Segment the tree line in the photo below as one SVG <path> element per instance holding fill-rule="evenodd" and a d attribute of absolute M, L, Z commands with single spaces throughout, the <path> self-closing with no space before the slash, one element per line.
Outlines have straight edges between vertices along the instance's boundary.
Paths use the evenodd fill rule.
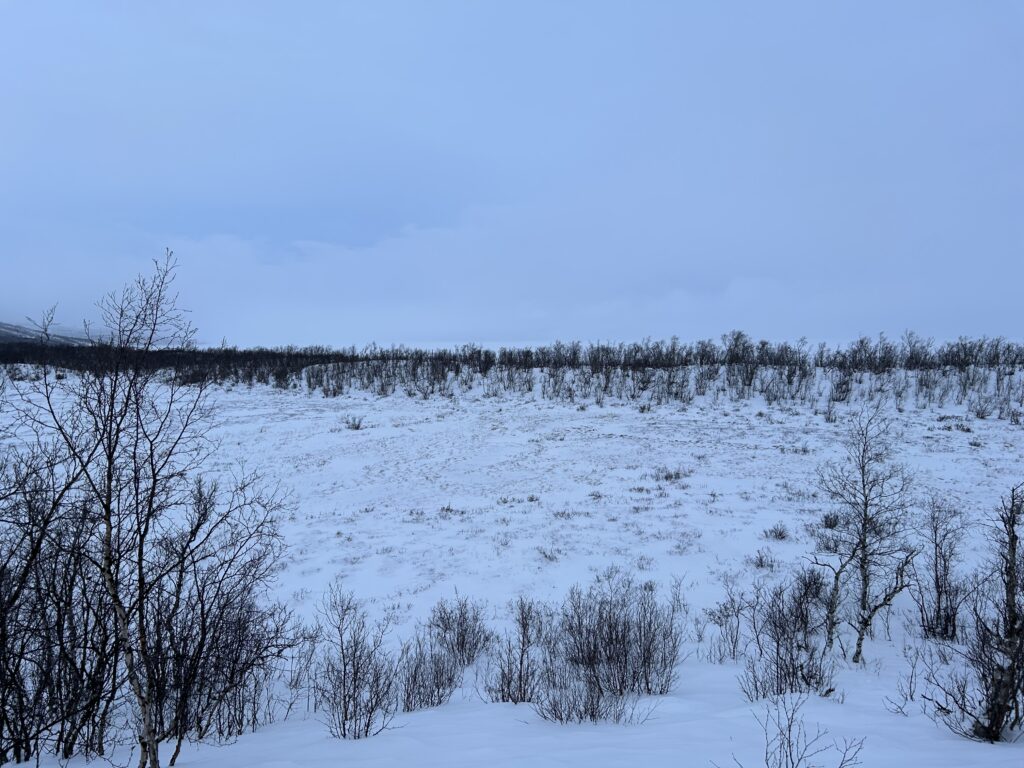
<path fill-rule="evenodd" d="M 309 366 L 397 366 L 435 369 L 457 376 L 465 370 L 482 377 L 492 369 L 529 370 L 586 369 L 594 373 L 717 366 L 733 370 L 737 376 L 751 379 L 759 369 L 786 369 L 804 375 L 815 369 L 854 374 L 883 374 L 895 371 L 963 371 L 971 368 L 1015 370 L 1024 366 L 1024 345 L 1000 338 L 962 338 L 940 344 L 908 332 L 897 342 L 880 335 L 876 338 L 862 337 L 844 347 L 820 344 L 756 341 L 743 331 L 731 331 L 718 340 L 708 339 L 686 344 L 677 339 L 614 344 L 570 342 L 537 347 L 489 349 L 470 344 L 448 349 L 419 349 L 402 346 L 334 349 L 328 346 L 239 348 L 231 346 L 201 348 L 193 344 L 140 349 L 137 364 L 151 370 L 172 370 L 184 381 L 267 383 L 298 377 Z M 36 340 L 0 341 L 0 365 L 42 365 L 78 372 L 109 370 L 116 363 L 117 341 L 100 332 L 78 345 L 50 341 L 43 329 Z"/>
<path fill-rule="evenodd" d="M 496 351 L 473 345 L 431 351 L 404 347 L 335 350 L 325 347 L 289 347 L 270 349 L 200 348 L 193 343 L 135 349 L 132 363 L 151 373 L 160 371 L 184 385 L 267 385 L 282 389 L 301 389 L 333 398 L 355 389 L 385 397 L 400 392 L 412 397 L 451 396 L 476 389 L 488 396 L 531 394 L 554 401 L 603 404 L 608 399 L 636 402 L 644 408 L 669 402 L 688 403 L 696 397 L 762 398 L 769 404 L 800 402 L 823 411 L 831 421 L 835 404 L 884 394 L 902 408 L 908 400 L 918 407 L 964 405 L 979 419 L 993 414 L 1019 423 L 1024 404 L 1024 346 L 1001 339 L 961 339 L 939 345 L 908 332 L 900 341 L 862 338 L 844 347 L 755 341 L 739 330 L 720 338 L 683 345 L 677 339 L 629 344 L 558 343 L 536 348 L 502 348 Z M 41 368 L 94 375 L 111 371 L 120 352 L 115 341 L 100 333 L 81 345 L 50 343 L 44 330 L 37 341 L 0 344 L 0 362 L 11 380 L 35 377 Z"/>

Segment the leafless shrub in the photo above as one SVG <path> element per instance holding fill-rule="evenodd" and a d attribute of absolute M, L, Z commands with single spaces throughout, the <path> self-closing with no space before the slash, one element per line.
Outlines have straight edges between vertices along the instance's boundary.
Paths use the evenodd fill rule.
<path fill-rule="evenodd" d="M 937 643 L 931 645 L 926 656 L 926 680 L 930 690 L 926 697 L 930 713 L 957 734 L 973 739 L 992 742 L 1014 738 L 1024 724 L 1024 548 L 1019 540 L 1024 527 L 1024 485 L 1013 487 L 999 508 L 990 535 L 992 554 L 988 567 L 977 575 L 970 603 L 971 624 L 963 644 Z"/>
<path fill-rule="evenodd" d="M 671 468 L 663 466 L 656 469 L 652 475 L 653 479 L 658 482 L 675 482 L 689 477 L 693 475 L 693 470 L 682 467 Z"/>
<path fill-rule="evenodd" d="M 764 538 L 773 541 L 788 541 L 791 537 L 791 533 L 785 523 L 780 521 L 769 528 L 765 529 L 763 533 Z"/>
<path fill-rule="evenodd" d="M 778 562 L 770 550 L 763 548 L 759 548 L 756 553 L 745 558 L 745 562 L 750 566 L 756 569 L 770 572 L 774 572 L 778 566 Z"/>
<path fill-rule="evenodd" d="M 827 403 L 826 408 L 823 414 L 826 423 L 833 424 L 838 421 L 838 415 L 835 406 L 835 401 L 830 398 Z"/>
<path fill-rule="evenodd" d="M 431 633 L 418 629 L 412 641 L 406 644 L 403 650 L 399 684 L 400 688 L 401 709 L 406 712 L 439 706 L 449 700 L 460 683 L 463 669 L 458 658 Z"/>
<path fill-rule="evenodd" d="M 825 530 L 835 530 L 841 523 L 842 519 L 840 513 L 833 511 L 826 511 L 821 515 L 820 522 L 820 527 Z"/>
<path fill-rule="evenodd" d="M 985 394 L 980 394 L 973 397 L 969 400 L 968 407 L 971 414 L 976 418 L 980 420 L 984 420 L 991 416 L 998 406 L 998 403 L 995 397 Z"/>
<path fill-rule="evenodd" d="M 544 645 L 538 691 L 532 703 L 534 709 L 542 719 L 563 724 L 587 722 L 632 722 L 636 719 L 638 696 L 630 691 L 619 694 L 602 688 L 600 682 L 569 661 L 570 650 L 566 647 L 566 638 L 556 632 Z"/>
<path fill-rule="evenodd" d="M 694 390 L 696 395 L 701 396 L 705 396 L 709 391 L 718 379 L 720 374 L 720 365 L 716 362 L 710 362 L 706 364 L 698 364 L 696 368 L 694 380 Z"/>
<path fill-rule="evenodd" d="M 485 690 L 491 701 L 518 703 L 534 701 L 541 683 L 544 641 L 551 628 L 553 613 L 550 607 L 543 603 L 524 597 L 520 597 L 510 605 L 514 628 L 494 645 L 486 670 Z"/>
<path fill-rule="evenodd" d="M 536 550 L 545 561 L 553 563 L 558 561 L 560 552 L 557 548 L 549 547 L 542 545 L 537 545 Z"/>
<path fill-rule="evenodd" d="M 852 391 L 853 379 L 851 372 L 847 371 L 840 371 L 832 376 L 830 384 L 829 401 L 830 405 L 834 403 L 846 402 L 849 398 Z"/>
<path fill-rule="evenodd" d="M 704 609 L 704 614 L 708 622 L 717 628 L 717 632 L 709 644 L 706 654 L 709 661 L 720 664 L 730 661 L 737 661 L 744 649 L 743 621 L 748 604 L 748 596 L 737 587 L 734 579 L 728 578 L 724 580 L 725 597 L 710 609 Z"/>
<path fill-rule="evenodd" d="M 310 712 L 314 709 L 316 695 L 315 688 L 315 680 L 317 668 L 318 648 L 320 639 L 318 627 L 304 627 L 297 637 L 298 641 L 284 656 L 281 667 L 283 686 L 283 717 L 286 718 L 303 703 L 305 712 Z"/>
<path fill-rule="evenodd" d="M 351 593 L 345 593 L 337 582 L 329 590 L 320 609 L 319 618 L 324 633 L 317 674 L 316 695 L 318 709 L 322 712 L 331 735 L 337 738 L 358 739 L 378 734 L 389 726 L 400 705 L 399 660 L 384 646 L 388 629 L 387 623 L 371 624 L 366 612 Z"/>
<path fill-rule="evenodd" d="M 485 623 L 484 616 L 485 604 L 465 597 L 457 597 L 451 601 L 442 599 L 434 606 L 428 624 L 429 631 L 440 645 L 445 648 L 464 667 L 473 664 L 492 640 L 493 636 Z"/>
<path fill-rule="evenodd" d="M 962 511 L 941 497 L 933 496 L 926 503 L 926 508 L 919 520 L 920 554 L 912 567 L 911 591 L 918 609 L 921 631 L 926 638 L 953 641 L 957 639 L 962 608 L 969 595 L 967 580 L 957 571 L 962 562 L 963 541 L 967 528 L 967 521 Z"/>
<path fill-rule="evenodd" d="M 813 606 L 822 604 L 817 593 L 821 586 L 808 574 L 789 583 L 769 587 L 757 584 L 744 614 L 750 639 L 744 671 L 739 678 L 741 690 L 750 701 L 793 693 L 815 693 L 828 696 L 833 690 L 834 665 L 825 652 L 818 631 L 822 624 L 821 612 L 814 610 Z"/>
<path fill-rule="evenodd" d="M 838 768 L 854 768 L 862 763 L 859 756 L 864 744 L 864 739 L 828 740 L 828 731 L 817 726 L 812 734 L 807 728 L 801 710 L 808 698 L 804 695 L 776 697 L 767 703 L 763 715 L 757 717 L 765 736 L 764 763 L 765 768 L 823 768 L 828 765 Z M 744 768 L 743 764 L 734 757 L 737 768 Z M 832 761 L 827 764 L 822 760 L 831 755 Z"/>
<path fill-rule="evenodd" d="M 885 697 L 885 706 L 892 714 L 908 715 L 906 709 L 911 702 L 918 702 L 924 672 L 923 663 L 925 652 L 920 645 L 904 645 L 903 654 L 907 664 L 907 670 L 900 674 L 897 683 L 897 698 Z"/>
<path fill-rule="evenodd" d="M 823 625 L 823 615 L 826 607 L 827 591 L 828 583 L 822 570 L 811 567 L 802 567 L 795 572 L 789 585 L 792 600 L 796 609 L 795 613 L 801 631 L 808 632 L 820 631 Z"/>
<path fill-rule="evenodd" d="M 533 704 L 540 717 L 558 722 L 607 721 L 635 720 L 637 696 L 667 693 L 674 683 L 683 635 L 683 621 L 686 609 L 677 583 L 667 601 L 658 601 L 656 586 L 650 582 L 638 583 L 614 569 L 610 569 L 585 591 L 577 586 L 570 591 L 543 643 L 540 685 Z"/>
<path fill-rule="evenodd" d="M 228 493 L 220 491 L 216 483 L 197 479 L 193 487 L 191 506 L 186 515 L 189 533 L 181 533 L 178 541 L 169 538 L 163 544 L 174 553 L 175 568 L 152 602 L 146 635 L 154 639 L 149 650 L 153 666 L 165 670 L 166 679 L 150 682 L 149 699 L 158 712 L 159 736 L 176 741 L 170 764 L 174 764 L 186 739 L 227 741 L 274 718 L 274 692 L 284 656 L 304 640 L 290 613 L 282 604 L 270 602 L 263 594 L 277 569 L 283 551 L 272 513 L 258 494 L 258 487 L 244 480 Z M 185 538 L 193 531 L 203 531 L 204 523 L 212 528 L 201 535 L 203 543 L 187 545 Z"/>

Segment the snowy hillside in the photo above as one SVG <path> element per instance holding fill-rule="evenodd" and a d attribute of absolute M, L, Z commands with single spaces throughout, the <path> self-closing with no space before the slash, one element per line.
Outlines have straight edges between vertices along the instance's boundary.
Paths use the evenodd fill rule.
<path fill-rule="evenodd" d="M 240 387 L 217 391 L 219 456 L 225 467 L 239 460 L 279 481 L 291 494 L 285 532 L 290 550 L 279 593 L 308 617 L 330 582 L 339 575 L 376 616 L 390 616 L 394 641 L 409 635 L 438 599 L 462 595 L 486 600 L 492 625 L 506 626 L 506 602 L 520 594 L 558 602 L 572 584 L 588 582 L 611 565 L 664 585 L 681 576 L 691 621 L 723 599 L 724 579 L 746 588 L 757 579 L 772 581 L 805 562 L 813 543 L 804 527 L 829 507 L 815 490 L 816 467 L 836 455 L 848 415 L 858 404 L 840 405 L 835 424 L 807 409 L 699 397 L 690 407 L 665 406 L 641 413 L 635 406 L 554 404 L 525 397 L 490 398 L 470 393 L 451 400 L 351 395 L 328 399 L 293 391 Z M 762 703 L 746 701 L 737 682 L 742 662 L 710 663 L 690 628 L 678 681 L 668 696 L 649 699 L 650 717 L 634 725 L 558 725 L 541 720 L 528 705 L 486 703 L 472 669 L 450 704 L 396 717 L 392 729 L 364 741 L 333 740 L 315 714 L 293 717 L 225 746 L 185 747 L 180 766 L 390 765 L 459 766 L 495 765 L 699 766 L 763 762 Z M 812 697 L 804 709 L 810 731 L 818 723 L 834 737 L 867 737 L 861 758 L 867 766 L 1020 766 L 1024 760 L 1024 744 L 985 745 L 958 738 L 923 715 L 918 701 L 896 715 L 887 706 L 908 666 L 901 651 L 908 629 L 914 635 L 913 603 L 905 592 L 866 648 L 864 666 L 840 661 L 835 692 L 828 698 Z M 1024 474 L 1024 429 L 996 419 L 974 420 L 957 409 L 891 410 L 899 459 L 914 472 L 916 500 L 934 492 L 963 506 L 977 523 L 989 519 L 1000 497 Z M 968 558 L 980 558 L 981 531 L 975 527 L 969 538 Z M 766 538 L 764 531 L 781 522 L 791 535 L 784 542 Z"/>
<path fill-rule="evenodd" d="M 750 3 L 365 0 L 361 2 L 0 3 L 0 768 L 1024 768 L 1024 216 L 1024 30 L 1021 0 L 945 3 Z"/>
<path fill-rule="evenodd" d="M 31 328 L 10 323 L 0 322 L 0 343 L 35 342 L 39 342 L 41 334 L 39 328 Z M 66 345 L 79 345 L 83 343 L 82 334 L 67 333 L 66 329 L 61 328 L 62 333 L 57 333 L 56 329 L 52 329 L 49 338 L 50 343 Z"/>

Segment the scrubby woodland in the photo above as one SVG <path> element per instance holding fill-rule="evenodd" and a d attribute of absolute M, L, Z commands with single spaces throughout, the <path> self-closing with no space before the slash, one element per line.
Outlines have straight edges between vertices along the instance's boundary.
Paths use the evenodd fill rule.
<path fill-rule="evenodd" d="M 173 261 L 101 301 L 102 325 L 84 345 L 51 344 L 43 321 L 38 342 L 3 345 L 3 453 L 0 462 L 0 763 L 109 756 L 127 745 L 142 768 L 174 765 L 184 742 L 226 742 L 280 719 L 311 716 L 341 740 L 371 737 L 387 730 L 399 713 L 444 705 L 468 679 L 488 701 L 519 704 L 551 723 L 612 722 L 642 725 L 658 698 L 675 689 L 688 657 L 739 666 L 738 689 L 750 702 L 764 702 L 765 766 L 858 765 L 863 740 L 838 742 L 805 727 L 799 710 L 809 696 L 833 697 L 837 664 L 866 665 L 865 641 L 877 635 L 899 599 L 914 606 L 916 640 L 907 648 L 908 673 L 887 701 L 894 718 L 918 706 L 955 735 L 986 742 L 1017 739 L 1024 724 L 1024 487 L 1009 484 L 981 523 L 945 498 L 928 494 L 905 463 L 884 405 L 902 409 L 960 406 L 975 419 L 1004 419 L 1018 425 L 1024 401 L 1024 347 L 993 338 L 936 345 L 909 334 L 899 342 L 862 339 L 845 348 L 759 342 L 735 331 L 717 343 L 561 344 L 537 349 L 461 350 L 199 349 L 172 292 Z M 503 608 L 464 595 L 440 601 L 405 638 L 340 581 L 324 592 L 314 619 L 299 616 L 273 596 L 286 545 L 279 527 L 288 493 L 248 467 L 214 471 L 212 388 L 225 384 L 300 388 L 329 397 L 360 389 L 378 396 L 451 397 L 472 389 L 500 397 L 521 393 L 597 407 L 612 399 L 643 409 L 707 399 L 762 398 L 767 407 L 801 403 L 842 428 L 838 457 L 819 464 L 814 491 L 821 503 L 803 568 L 749 584 L 726 582 L 716 605 L 696 612 L 689 606 L 684 583 L 659 584 L 613 567 L 554 601 L 522 595 Z M 983 526 L 987 548 L 981 562 L 967 562 L 963 542 L 970 527 Z M 793 533 L 782 522 L 764 532 L 765 539 L 786 540 Z M 772 572 L 771 553 L 758 552 L 753 567 Z M 855 388 L 869 397 L 842 411 Z"/>
<path fill-rule="evenodd" d="M 859 339 L 845 347 L 755 341 L 742 331 L 733 331 L 717 341 L 709 339 L 690 344 L 676 340 L 623 344 L 558 343 L 547 347 L 491 350 L 469 345 L 454 349 L 425 350 L 400 347 L 333 350 L 326 347 L 259 349 L 199 348 L 192 344 L 153 345 L 137 351 L 136 365 L 149 371 L 171 372 L 176 382 L 188 384 L 261 384 L 284 388 L 303 387 L 331 398 L 355 389 L 383 396 L 399 393 L 422 397 L 445 396 L 479 387 L 489 394 L 536 393 L 546 399 L 602 403 L 607 398 L 647 404 L 686 403 L 709 394 L 737 399 L 762 397 L 768 404 L 798 402 L 824 407 L 847 401 L 855 385 L 892 397 L 898 407 L 922 407 L 961 404 L 979 418 L 993 416 L 1019 420 L 1024 403 L 1024 346 L 999 338 L 961 339 L 939 345 L 909 332 L 897 343 L 884 337 Z M 110 338 L 101 333 L 82 345 L 48 341 L 43 333 L 37 341 L 0 343 L 0 361 L 13 379 L 28 376 L 41 365 L 68 371 L 95 373 L 109 368 L 115 355 Z"/>

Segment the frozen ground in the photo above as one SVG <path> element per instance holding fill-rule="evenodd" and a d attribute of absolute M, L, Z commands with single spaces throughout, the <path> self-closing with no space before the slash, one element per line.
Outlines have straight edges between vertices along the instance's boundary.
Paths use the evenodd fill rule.
<path fill-rule="evenodd" d="M 453 400 L 351 395 L 329 400 L 295 391 L 238 388 L 218 391 L 220 454 L 225 465 L 242 460 L 288 488 L 292 499 L 285 527 L 291 555 L 281 582 L 281 596 L 310 616 L 325 587 L 338 575 L 379 615 L 392 615 L 396 636 L 407 635 L 438 598 L 463 594 L 487 600 L 497 626 L 507 600 L 521 593 L 556 600 L 572 585 L 613 564 L 666 584 L 681 575 L 692 615 L 721 599 L 721 577 L 735 573 L 742 582 L 766 576 L 744 560 L 761 548 L 769 549 L 782 570 L 797 565 L 811 546 L 802 525 L 825 508 L 812 489 L 816 465 L 834 454 L 846 412 L 833 425 L 806 409 L 769 408 L 760 402 L 702 401 L 641 412 L 634 406 L 557 404 L 525 398 L 493 399 L 470 394 Z M 682 665 L 678 685 L 669 696 L 654 700 L 651 718 L 639 725 L 561 726 L 541 721 L 528 706 L 486 704 L 476 692 L 472 671 L 449 705 L 395 718 L 394 729 L 363 742 L 334 741 L 316 719 L 282 722 L 224 747 L 188 747 L 179 760 L 181 766 L 693 766 L 759 764 L 764 743 L 754 705 L 744 700 L 736 681 L 738 665 L 712 665 L 691 655 Z M 866 667 L 841 667 L 838 697 L 809 701 L 805 715 L 838 737 L 868 737 L 862 756 L 865 766 L 1024 766 L 1024 744 L 986 745 L 967 742 L 938 727 L 911 705 L 908 718 L 892 714 L 883 705 L 904 665 L 900 649 L 903 621 L 897 616 L 891 621 L 892 641 L 883 632 L 868 646 Z M 960 500 L 979 520 L 989 514 L 1001 494 L 1024 477 L 1024 428 L 993 419 L 967 421 L 971 431 L 949 430 L 942 413 L 963 418 L 962 406 L 945 411 L 893 411 L 902 460 L 915 470 L 918 492 L 937 491 Z M 781 520 L 797 535 L 790 542 L 766 542 L 761 532 Z M 681 471 L 677 480 L 657 480 L 659 467 Z M 345 426 L 348 417 L 363 419 L 359 431 Z"/>

